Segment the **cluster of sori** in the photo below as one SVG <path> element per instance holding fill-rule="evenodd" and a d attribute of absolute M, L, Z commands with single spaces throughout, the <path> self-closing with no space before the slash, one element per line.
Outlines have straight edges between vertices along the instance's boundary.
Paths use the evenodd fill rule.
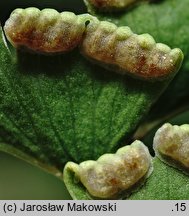
<path fill-rule="evenodd" d="M 9 41 L 17 48 L 23 48 L 41 54 L 56 54 L 70 51 L 76 47 L 80 49 L 82 54 L 93 62 L 98 64 L 106 69 L 111 70 L 124 75 L 130 75 L 136 78 L 141 79 L 154 81 L 155 80 L 163 80 L 175 74 L 178 70 L 182 62 L 183 54 L 181 50 L 177 48 L 173 49 L 162 43 L 156 43 L 152 36 L 146 34 L 138 35 L 132 32 L 130 28 L 125 26 L 121 27 L 117 27 L 115 24 L 105 21 L 100 21 L 95 17 L 88 14 L 75 15 L 73 12 L 64 12 L 60 13 L 53 9 L 46 9 L 40 10 L 36 8 L 27 8 L 25 9 L 17 9 L 13 11 L 10 17 L 5 23 L 4 30 Z"/>
<path fill-rule="evenodd" d="M 115 154 L 105 154 L 100 157 L 97 161 L 91 160 L 86 161 L 78 164 L 72 162 L 68 162 L 65 167 L 64 172 L 71 170 L 87 189 L 90 195 L 95 197 L 107 199 L 112 198 L 112 199 L 117 198 L 122 195 L 122 192 L 124 192 L 124 196 L 128 196 L 131 192 L 131 189 L 135 189 L 144 182 L 146 178 L 150 175 L 153 169 L 152 166 L 152 159 L 149 152 L 147 147 L 140 141 L 136 140 L 133 144 L 120 148 Z"/>
<path fill-rule="evenodd" d="M 71 171 L 71 172 L 75 173 L 75 177 L 83 184 L 89 193 L 89 196 L 105 199 L 110 199 L 125 198 L 138 189 L 146 180 L 151 174 L 153 170 L 153 165 L 152 158 L 146 146 L 140 141 L 136 140 L 130 145 L 121 148 L 114 154 L 103 154 L 97 161 L 89 160 L 78 164 L 71 162 L 67 163 L 64 169 L 64 173 Z M 159 128 L 154 137 L 153 145 L 155 152 L 155 156 L 170 166 L 172 166 L 184 172 L 185 174 L 189 174 L 189 125 L 186 124 L 179 126 L 166 123 L 160 128 Z"/>
<path fill-rule="evenodd" d="M 138 35 L 132 32 L 130 28 L 125 26 L 119 27 L 112 23 L 104 21 L 100 21 L 95 17 L 88 14 L 76 15 L 71 12 L 64 12 L 60 13 L 53 9 L 45 9 L 41 10 L 33 8 L 17 9 L 13 11 L 10 17 L 5 23 L 4 30 L 8 40 L 17 48 L 39 54 L 50 55 L 68 52 L 78 47 L 83 55 L 88 59 L 104 67 L 124 75 L 130 75 L 138 79 L 151 80 L 163 80 L 168 77 L 173 76 L 179 68 L 182 62 L 183 54 L 179 48 L 171 49 L 166 45 L 161 43 L 156 43 L 152 36 L 148 34 Z M 90 196 L 105 199 L 109 199 L 117 198 L 123 195 L 127 196 L 147 179 L 153 171 L 152 158 L 147 148 L 142 142 L 137 140 L 130 145 L 121 148 L 114 154 L 103 154 L 97 161 L 91 160 L 77 164 L 73 162 L 68 162 L 64 168 L 64 172 L 73 171 L 76 177 L 86 188 Z M 164 162 L 170 165 L 179 168 L 188 174 L 189 168 L 189 150 L 188 146 L 189 134 L 189 125 L 176 126 L 166 123 L 156 132 L 153 145 L 157 157 Z M 89 2 L 95 5 L 107 6 L 115 4 L 122 7 L 137 0 L 124 1 L 118 0 L 103 1 L 95 0 L 89 0 Z"/>
<path fill-rule="evenodd" d="M 161 127 L 159 128 L 155 135 L 153 145 L 157 158 L 158 157 L 164 162 L 168 164 L 181 170 L 187 174 L 189 173 L 189 124 L 185 124 L 180 126 L 176 125 L 171 125 L 170 123 L 166 123 Z"/>

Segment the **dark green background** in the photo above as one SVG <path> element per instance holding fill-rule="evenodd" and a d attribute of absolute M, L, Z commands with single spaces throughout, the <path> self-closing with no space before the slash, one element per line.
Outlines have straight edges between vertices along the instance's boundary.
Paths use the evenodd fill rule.
<path fill-rule="evenodd" d="M 60 180 L 49 174 L 25 162 L 7 154 L 0 152 L 0 200 L 9 199 L 50 199 L 48 200 L 55 199 L 71 199 L 64 185 Z"/>

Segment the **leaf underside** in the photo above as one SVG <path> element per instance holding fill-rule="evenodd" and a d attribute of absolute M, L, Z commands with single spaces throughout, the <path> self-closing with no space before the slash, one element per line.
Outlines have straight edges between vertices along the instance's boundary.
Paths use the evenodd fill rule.
<path fill-rule="evenodd" d="M 189 200 L 189 180 L 188 176 L 184 174 L 180 171 L 165 164 L 155 157 L 153 160 L 154 170 L 150 177 L 147 179 L 145 184 L 138 189 L 138 191 L 133 192 L 130 197 L 126 198 L 129 200 Z M 75 177 L 73 172 L 67 171 L 64 176 L 64 180 L 67 187 L 73 199 L 80 200 L 87 200 L 91 198 L 86 190 L 83 185 L 78 182 L 76 182 Z"/>
<path fill-rule="evenodd" d="M 151 105 L 157 98 L 170 80 L 152 83 L 143 81 L 139 81 L 129 77 L 110 72 L 92 64 L 83 58 L 77 49 L 73 52 L 57 56 L 42 56 L 19 52 L 14 59 L 12 58 L 1 37 L 0 44 L 0 121 L 0 142 L 5 143 L 16 148 L 34 158 L 48 165 L 62 170 L 64 165 L 68 161 L 72 161 L 79 162 L 90 159 L 96 159 L 104 153 L 115 151 L 122 143 L 122 139 L 127 140 L 135 129 L 141 119 L 149 109 Z M 7 151 L 4 146 L 0 145 L 0 149 Z"/>
<path fill-rule="evenodd" d="M 70 160 L 78 162 L 90 159 L 96 159 L 101 155 L 108 152 L 114 152 L 122 145 L 128 143 L 132 134 L 141 120 L 171 80 L 164 82 L 150 83 L 115 74 L 92 64 L 83 58 L 77 49 L 70 53 L 57 56 L 41 56 L 19 52 L 16 56 L 11 56 L 0 36 L 0 150 L 10 153 L 41 167 L 54 174 L 61 173 L 65 163 Z M 135 33 L 150 33 L 158 42 L 162 42 L 174 47 L 178 47 L 182 49 L 185 55 L 185 61 L 179 73 L 159 102 L 153 116 L 157 117 L 175 105 L 182 99 L 188 97 L 189 88 L 188 83 L 189 77 L 188 73 L 189 65 L 189 45 L 188 41 L 189 35 L 188 21 L 189 17 L 188 9 L 189 5 L 189 0 L 165 0 L 155 4 L 143 3 L 126 12 L 114 14 L 97 14 L 100 19 L 111 21 L 120 26 L 128 24 Z M 166 165 L 155 157 L 154 162 L 154 171 L 146 183 L 139 191 L 132 194 L 128 199 L 189 199 L 189 184 L 188 177 L 175 169 Z M 74 181 L 74 173 L 67 173 L 67 186 L 74 199 L 91 199 L 83 186 Z"/>
<path fill-rule="evenodd" d="M 91 11 L 101 20 L 107 20 L 115 23 L 120 26 L 129 26 L 135 33 L 139 34 L 148 33 L 152 35 L 157 42 L 164 43 L 168 45 L 173 48 L 178 47 L 184 52 L 185 58 L 182 66 L 178 74 L 155 105 L 153 110 L 149 117 L 155 119 L 163 115 L 169 114 L 170 110 L 188 102 L 189 90 L 188 79 L 189 81 L 189 42 L 188 44 L 189 36 L 189 0 L 162 0 L 155 2 L 150 3 L 148 2 L 142 2 L 129 9 L 129 10 L 117 13 L 101 13 L 97 11 Z"/>
<path fill-rule="evenodd" d="M 136 200 L 148 200 L 152 199 L 157 200 L 188 200 L 189 198 L 189 179 L 187 175 L 176 169 L 167 165 L 159 160 L 160 159 L 156 158 L 154 160 L 154 171 L 147 182 L 146 183 L 138 192 L 133 194 L 129 199 Z"/>

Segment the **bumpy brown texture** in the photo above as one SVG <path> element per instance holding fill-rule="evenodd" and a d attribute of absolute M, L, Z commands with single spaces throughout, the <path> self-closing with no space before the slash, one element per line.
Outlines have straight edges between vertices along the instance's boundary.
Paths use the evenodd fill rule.
<path fill-rule="evenodd" d="M 179 68 L 182 62 L 183 56 L 181 49 L 175 49 L 171 50 L 168 46 L 155 42 L 153 38 L 148 34 L 138 35 L 132 32 L 129 27 L 118 27 L 110 22 L 100 21 L 96 18 L 88 14 L 78 15 L 77 16 L 71 12 L 65 12 L 59 13 L 53 9 L 45 9 L 41 11 L 36 8 L 28 8 L 26 9 L 17 9 L 13 11 L 10 17 L 5 24 L 4 29 L 8 39 L 17 48 L 23 47 L 32 51 L 44 54 L 49 54 L 66 52 L 71 50 L 77 46 L 80 46 L 81 53 L 89 59 L 90 59 L 104 67 L 114 71 L 118 73 L 131 75 L 137 78 L 149 80 L 163 79 L 173 75 Z"/>
<path fill-rule="evenodd" d="M 163 78 L 169 76 L 170 72 L 175 72 L 178 68 L 178 63 L 182 58 L 182 53 L 179 49 L 175 49 L 171 50 L 170 48 L 163 44 L 156 44 L 154 40 L 151 36 L 147 34 L 141 35 L 137 35 L 132 32 L 128 27 L 117 27 L 113 24 L 103 21 L 104 22 L 95 21 L 88 25 L 83 42 L 81 45 L 81 50 L 84 55 L 89 58 L 94 60 L 98 63 L 111 70 L 115 70 L 119 73 L 123 74 L 128 73 L 131 75 L 146 79 Z"/>
<path fill-rule="evenodd" d="M 130 145 L 121 148 L 114 154 L 104 154 L 96 161 L 91 160 L 83 162 L 78 165 L 72 162 L 68 162 L 65 167 L 65 170 L 69 169 L 73 171 L 92 196 L 100 198 L 118 198 L 123 191 L 125 195 L 129 195 L 134 187 L 138 186 L 151 174 L 152 170 L 152 162 L 151 157 L 147 148 L 143 143 L 139 141 L 135 141 Z"/>
<path fill-rule="evenodd" d="M 184 171 L 188 174 L 189 174 L 189 125 L 185 124 L 180 126 L 174 125 L 168 124 L 170 123 L 166 123 L 161 127 L 160 127 L 156 133 L 154 138 L 153 145 L 155 151 L 158 157 L 168 164 L 183 170 Z"/>
<path fill-rule="evenodd" d="M 17 9 L 13 11 L 9 19 L 6 23 L 4 29 L 8 38 L 14 46 L 19 47 L 25 47 L 36 52 L 45 53 L 57 53 L 62 52 L 69 51 L 76 47 L 81 41 L 83 33 L 85 30 L 85 22 L 81 21 L 79 16 L 77 16 L 73 13 L 69 12 L 65 12 L 59 13 L 55 10 L 51 9 L 45 9 L 41 11 L 36 8 L 29 8 L 25 9 Z"/>

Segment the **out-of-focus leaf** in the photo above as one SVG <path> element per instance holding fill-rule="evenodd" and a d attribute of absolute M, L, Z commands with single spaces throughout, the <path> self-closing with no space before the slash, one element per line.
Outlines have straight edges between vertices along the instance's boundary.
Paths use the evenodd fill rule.
<path fill-rule="evenodd" d="M 154 158 L 153 161 L 154 166 L 154 170 L 150 177 L 147 179 L 146 183 L 135 192 L 129 197 L 126 199 L 133 200 L 150 200 L 148 199 L 157 200 L 181 200 L 181 199 L 185 200 L 189 199 L 189 177 L 178 170 L 167 165 L 162 162 L 157 158 Z M 91 198 L 88 193 L 84 187 L 81 183 L 75 181 L 74 173 L 69 170 L 65 173 L 64 177 L 66 185 L 73 199 L 83 200 L 90 199 L 92 199 Z"/>
<path fill-rule="evenodd" d="M 136 80 L 127 76 L 123 76 L 112 73 L 90 63 L 81 56 L 77 49 L 73 52 L 57 56 L 46 56 L 34 55 L 23 53 L 18 53 L 17 58 L 12 58 L 1 36 L 0 41 L 0 142 L 7 143 L 8 147 L 4 145 L 0 145 L 1 150 L 14 152 L 14 150 L 9 150 L 13 147 L 46 165 L 51 166 L 62 171 L 64 164 L 68 161 L 72 161 L 79 162 L 90 159 L 96 159 L 101 155 L 105 153 L 114 151 L 122 144 L 122 140 L 128 140 L 131 134 L 149 109 L 152 104 L 167 85 L 170 80 L 162 81 L 158 81 L 153 83 Z"/>
<path fill-rule="evenodd" d="M 134 32 L 139 34 L 144 33 L 150 33 L 154 37 L 157 42 L 165 43 L 171 47 L 178 47 L 182 49 L 185 55 L 185 59 L 182 67 L 179 73 L 155 105 L 153 110 L 149 117 L 150 118 L 157 118 L 170 112 L 170 109 L 176 108 L 178 106 L 182 103 L 186 103 L 189 95 L 189 42 L 189 0 L 162 0 L 155 3 L 142 2 L 141 4 L 121 13 L 103 13 L 93 12 L 102 20 L 107 20 L 115 23 L 120 26 L 126 25 L 130 27 Z"/>
<path fill-rule="evenodd" d="M 67 200 L 71 198 L 65 186 L 60 179 L 56 178 L 49 174 L 36 167 L 29 164 L 21 160 L 3 152 L 0 152 L 0 170 L 1 174 L 0 183 L 0 200 L 34 200 L 32 199 L 39 200 Z"/>

